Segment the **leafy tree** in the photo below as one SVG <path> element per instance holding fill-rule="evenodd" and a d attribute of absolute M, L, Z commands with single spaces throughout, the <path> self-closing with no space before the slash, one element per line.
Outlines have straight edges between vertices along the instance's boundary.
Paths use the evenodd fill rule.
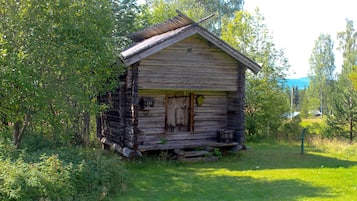
<path fill-rule="evenodd" d="M 220 35 L 222 22 L 224 16 L 231 18 L 233 17 L 235 12 L 242 9 L 243 4 L 243 0 L 147 0 L 144 11 L 144 15 L 146 20 L 149 25 L 163 22 L 172 17 L 177 15 L 176 11 L 177 9 L 183 12 L 196 21 L 206 17 L 212 14 L 216 14 L 216 16 L 211 19 L 211 23 L 204 24 L 210 31 L 217 35 Z"/>
<path fill-rule="evenodd" d="M 352 82 L 349 78 L 354 66 L 357 64 L 357 34 L 353 26 L 353 21 L 347 19 L 346 24 L 346 30 L 342 32 L 339 32 L 337 36 L 339 41 L 339 50 L 341 50 L 343 55 L 343 62 L 341 74 L 338 77 L 335 92 L 333 96 L 333 116 L 329 117 L 328 121 L 331 126 L 336 130 L 342 132 L 348 128 L 348 135 L 351 142 L 352 142 L 356 129 L 357 115 L 357 92 L 353 88 Z"/>
<path fill-rule="evenodd" d="M 115 64 L 115 43 L 113 33 L 120 33 L 116 28 L 113 13 L 113 4 L 109 0 L 87 1 L 76 0 L 70 1 L 54 0 L 56 1 L 34 0 L 12 1 L 0 0 L 0 14 L 2 21 L 0 25 L 0 40 L 1 90 L 0 94 L 1 98 L 0 113 L 4 115 L 7 121 L 13 123 L 13 140 L 15 145 L 19 146 L 24 134 L 30 130 L 52 136 L 55 140 L 66 142 L 70 140 L 88 140 L 89 117 L 100 109 L 95 100 L 96 95 L 110 90 L 116 87 L 120 68 Z"/>
<path fill-rule="evenodd" d="M 331 103 L 331 98 L 330 94 L 332 93 L 335 67 L 334 60 L 333 46 L 333 42 L 329 34 L 320 34 L 317 40 L 316 40 L 309 60 L 310 64 L 310 71 L 309 75 L 310 79 L 310 84 L 307 92 L 309 96 L 310 104 L 309 110 L 313 110 L 319 108 L 321 114 L 328 113 Z"/>
<path fill-rule="evenodd" d="M 283 51 L 276 48 L 274 44 L 271 36 L 267 27 L 264 23 L 264 18 L 257 9 L 254 14 L 243 11 L 236 12 L 235 16 L 232 21 L 228 19 L 224 20 L 224 24 L 222 32 L 222 38 L 228 43 L 249 57 L 262 65 L 262 68 L 258 75 L 248 74 L 247 77 L 246 100 L 246 127 L 249 134 L 265 134 L 268 136 L 273 132 L 277 130 L 284 118 L 283 114 L 289 111 L 289 99 L 281 83 L 289 66 Z"/>
<path fill-rule="evenodd" d="M 142 19 L 138 17 L 140 12 L 141 12 L 141 8 L 138 6 L 136 1 L 130 0 L 110 0 L 112 1 L 114 17 L 115 23 L 114 22 L 115 27 L 114 34 L 116 49 L 119 55 L 119 53 L 122 49 L 128 46 L 131 42 L 129 38 L 127 36 L 143 26 L 142 23 L 144 23 Z"/>
<path fill-rule="evenodd" d="M 294 87 L 293 88 L 293 103 L 296 109 L 298 107 L 299 101 L 299 90 L 297 86 L 296 86 Z"/>

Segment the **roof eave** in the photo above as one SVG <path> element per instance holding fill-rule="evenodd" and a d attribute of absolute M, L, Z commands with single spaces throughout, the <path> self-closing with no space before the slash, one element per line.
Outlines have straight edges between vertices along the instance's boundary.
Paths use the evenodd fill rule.
<path fill-rule="evenodd" d="M 254 73 L 256 74 L 261 70 L 261 66 L 254 61 L 249 58 L 238 51 L 221 39 L 215 36 L 211 33 L 209 32 L 205 29 L 199 26 L 198 27 L 199 30 L 198 33 L 207 40 L 211 42 L 216 46 L 240 62 L 244 65 Z"/>
<path fill-rule="evenodd" d="M 129 66 L 167 47 L 173 44 L 193 35 L 197 33 L 207 40 L 209 41 L 242 64 L 252 71 L 252 72 L 256 74 L 261 70 L 261 66 L 235 49 L 225 42 L 219 38 L 215 36 L 197 24 L 192 24 L 182 28 L 178 32 L 163 38 L 162 40 L 156 41 L 152 44 L 149 43 L 148 47 L 144 47 L 136 52 L 134 51 L 129 54 L 125 54 L 124 50 L 120 55 L 121 59 L 126 66 Z M 130 48 L 126 50 L 127 52 L 132 48 L 136 48 L 136 44 Z M 146 40 L 138 43 L 138 45 L 143 42 Z"/>
<path fill-rule="evenodd" d="M 194 25 L 188 25 L 178 32 L 153 44 L 152 44 L 141 50 L 132 54 L 128 54 L 128 55 L 123 54 L 124 50 L 121 54 L 120 57 L 123 62 L 126 66 L 129 66 L 141 60 L 142 59 L 147 57 L 175 43 L 193 35 L 197 33 L 197 31 L 194 27 Z M 131 47 L 132 48 L 136 47 L 135 46 L 135 45 Z"/>

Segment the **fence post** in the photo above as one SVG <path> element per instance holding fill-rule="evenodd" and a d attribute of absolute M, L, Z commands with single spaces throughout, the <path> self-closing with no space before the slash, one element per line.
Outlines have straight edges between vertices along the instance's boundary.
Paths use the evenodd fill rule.
<path fill-rule="evenodd" d="M 306 129 L 305 127 L 302 131 L 301 136 L 301 155 L 305 154 L 304 153 L 304 137 Z"/>

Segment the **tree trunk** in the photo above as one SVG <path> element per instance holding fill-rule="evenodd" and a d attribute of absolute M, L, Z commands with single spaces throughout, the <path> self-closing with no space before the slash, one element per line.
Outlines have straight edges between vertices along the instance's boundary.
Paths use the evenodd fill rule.
<path fill-rule="evenodd" d="M 90 137 L 90 114 L 88 112 L 84 112 L 83 117 L 82 134 L 81 132 L 82 141 L 86 147 L 87 146 L 89 145 Z"/>
<path fill-rule="evenodd" d="M 30 118 L 30 112 L 28 112 L 25 116 L 25 120 L 23 123 L 21 120 L 17 120 L 14 124 L 13 137 L 13 144 L 15 145 L 16 149 L 18 149 L 20 145 L 24 134 L 29 124 Z"/>
<path fill-rule="evenodd" d="M 13 132 L 13 144 L 15 145 L 16 149 L 18 149 L 21 142 L 20 128 L 21 128 L 22 123 L 21 121 L 17 121 L 14 123 Z"/>
<path fill-rule="evenodd" d="M 350 143 L 352 143 L 353 139 L 353 120 L 354 119 L 350 118 L 350 129 L 349 133 Z"/>

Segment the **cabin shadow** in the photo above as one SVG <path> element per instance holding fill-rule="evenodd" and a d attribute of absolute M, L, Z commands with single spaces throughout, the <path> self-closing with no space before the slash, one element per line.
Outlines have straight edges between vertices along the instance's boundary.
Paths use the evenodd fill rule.
<path fill-rule="evenodd" d="M 224 157 L 223 160 L 235 160 L 238 164 L 232 170 L 253 170 L 258 168 L 261 169 L 282 169 L 305 168 L 348 168 L 357 165 L 357 162 L 346 159 L 340 159 L 321 155 L 323 152 L 313 148 L 314 151 L 307 151 L 301 155 L 299 146 L 293 146 L 295 147 L 280 145 L 272 145 L 268 152 L 264 152 L 258 148 L 252 147 L 248 148 L 248 150 L 232 154 L 228 154 L 228 156 Z M 221 164 L 224 166 L 224 163 Z M 319 151 L 321 154 L 320 156 Z"/>
<path fill-rule="evenodd" d="M 326 197 L 330 197 L 327 195 L 328 189 L 326 188 L 313 186 L 309 183 L 293 179 L 285 180 L 270 180 L 258 179 L 247 176 L 207 176 L 202 178 L 205 184 L 209 186 L 217 186 L 217 196 L 213 200 L 228 200 L 233 197 L 236 200 L 299 200 L 303 197 L 319 197 L 321 198 Z"/>
<path fill-rule="evenodd" d="M 172 168 L 163 168 L 161 174 L 154 174 L 150 171 L 144 171 L 139 174 L 146 179 L 131 184 L 130 191 L 122 195 L 121 199 L 130 195 L 131 200 L 221 200 L 299 200 L 303 197 L 308 197 L 331 198 L 328 194 L 328 189 L 323 187 L 317 187 L 302 181 L 293 179 L 287 180 L 271 180 L 259 179 L 248 176 L 226 175 L 221 175 L 217 174 L 215 169 L 203 169 L 181 168 L 180 171 L 173 171 Z M 131 191 L 136 192 L 130 194 Z"/>

